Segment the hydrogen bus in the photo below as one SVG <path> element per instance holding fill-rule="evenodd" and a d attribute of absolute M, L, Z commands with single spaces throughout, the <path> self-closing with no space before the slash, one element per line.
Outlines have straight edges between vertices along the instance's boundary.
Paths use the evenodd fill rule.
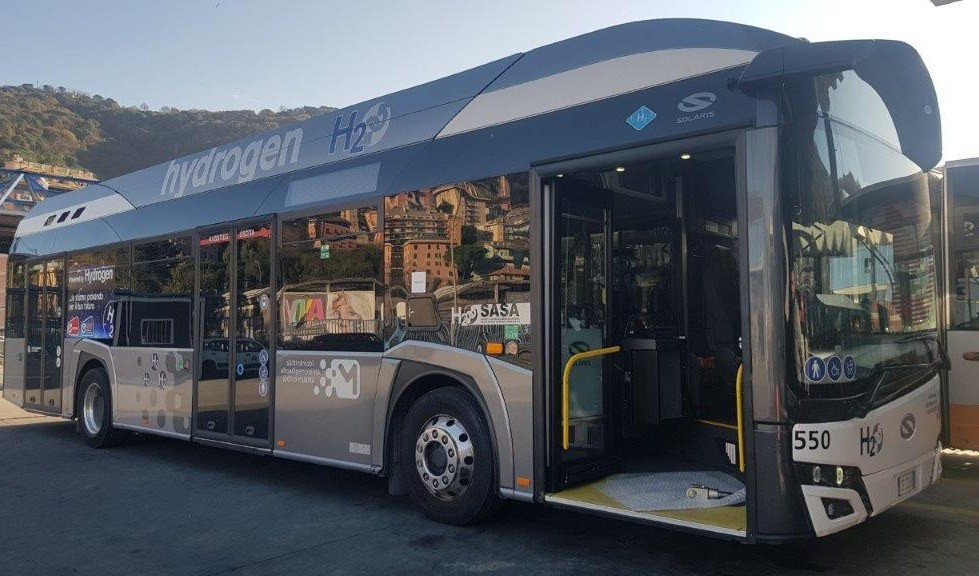
<path fill-rule="evenodd" d="M 946 162 L 944 166 L 945 281 L 948 285 L 944 336 L 949 356 L 948 387 L 948 439 L 953 448 L 979 450 L 979 337 L 979 231 L 979 158 Z"/>
<path fill-rule="evenodd" d="M 461 525 L 487 517 L 504 498 L 539 503 L 751 542 L 826 535 L 860 523 L 926 488 L 940 477 L 941 351 L 937 337 L 935 204 L 925 178 L 941 157 L 939 112 L 932 82 L 917 52 L 899 41 L 810 42 L 750 26 L 702 20 L 659 20 L 620 25 L 511 56 L 455 75 L 48 199 L 21 221 L 11 251 L 4 397 L 30 410 L 75 418 L 80 434 L 95 448 L 118 444 L 130 433 L 153 434 L 386 476 L 392 494 L 407 494 L 432 519 Z"/>

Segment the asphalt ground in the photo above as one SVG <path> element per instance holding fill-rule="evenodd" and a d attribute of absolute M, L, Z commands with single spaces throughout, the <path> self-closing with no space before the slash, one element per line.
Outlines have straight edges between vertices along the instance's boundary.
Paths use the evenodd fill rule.
<path fill-rule="evenodd" d="M 427 521 L 406 499 L 387 496 L 385 480 L 367 475 L 228 451 L 163 438 L 139 438 L 112 450 L 91 449 L 76 436 L 72 422 L 26 414 L 0 399 L 0 575 L 150 575 L 453 574 L 711 574 L 806 575 L 815 573 L 872 575 L 979 574 L 979 456 L 946 455 L 944 477 L 938 485 L 858 527 L 827 538 L 778 546 L 751 546 L 522 503 L 508 503 L 497 518 L 474 527 L 451 527 Z"/>

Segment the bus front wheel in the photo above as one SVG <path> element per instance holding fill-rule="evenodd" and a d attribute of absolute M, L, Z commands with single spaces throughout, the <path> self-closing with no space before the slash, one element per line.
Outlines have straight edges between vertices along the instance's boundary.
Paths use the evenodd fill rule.
<path fill-rule="evenodd" d="M 473 523 L 488 517 L 497 509 L 499 501 L 496 488 L 494 455 L 489 430 L 479 406 L 470 394 L 458 388 L 447 387 L 434 390 L 420 397 L 411 407 L 406 415 L 402 458 L 410 496 L 429 518 L 448 524 L 461 525 Z"/>
<path fill-rule="evenodd" d="M 112 426 L 111 396 L 108 376 L 103 368 L 92 368 L 86 372 L 81 379 L 79 393 L 80 408 L 78 412 L 77 429 L 89 445 L 96 448 L 104 448 L 114 446 L 123 442 L 129 435 L 128 431 L 117 429 Z"/>

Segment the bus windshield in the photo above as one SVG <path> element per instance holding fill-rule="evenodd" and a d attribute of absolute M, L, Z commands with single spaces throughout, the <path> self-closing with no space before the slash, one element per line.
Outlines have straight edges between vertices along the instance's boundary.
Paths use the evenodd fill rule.
<path fill-rule="evenodd" d="M 784 135 L 790 228 L 789 318 L 796 372 L 796 393 L 803 398 L 819 399 L 860 397 L 869 394 L 883 400 L 876 388 L 893 388 L 895 393 L 932 371 L 939 352 L 935 337 L 937 325 L 935 242 L 938 224 L 932 217 L 927 174 L 900 152 L 883 101 L 852 72 L 810 79 L 804 88 L 796 90 L 797 101 L 809 102 L 811 114 L 796 117 Z"/>

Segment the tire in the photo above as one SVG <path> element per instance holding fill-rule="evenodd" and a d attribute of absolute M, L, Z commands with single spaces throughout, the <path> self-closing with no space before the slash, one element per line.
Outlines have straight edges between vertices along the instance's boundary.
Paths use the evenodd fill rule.
<path fill-rule="evenodd" d="M 427 392 L 410 407 L 405 419 L 401 460 L 411 499 L 429 518 L 446 524 L 465 525 L 485 519 L 497 510 L 499 505 L 494 451 L 488 425 L 476 400 L 462 389 L 446 387 Z"/>
<path fill-rule="evenodd" d="M 77 410 L 77 430 L 89 445 L 95 448 L 105 448 L 118 445 L 125 441 L 130 432 L 114 428 L 111 423 L 111 396 L 108 376 L 103 368 L 92 368 L 84 373 L 80 380 Z"/>

